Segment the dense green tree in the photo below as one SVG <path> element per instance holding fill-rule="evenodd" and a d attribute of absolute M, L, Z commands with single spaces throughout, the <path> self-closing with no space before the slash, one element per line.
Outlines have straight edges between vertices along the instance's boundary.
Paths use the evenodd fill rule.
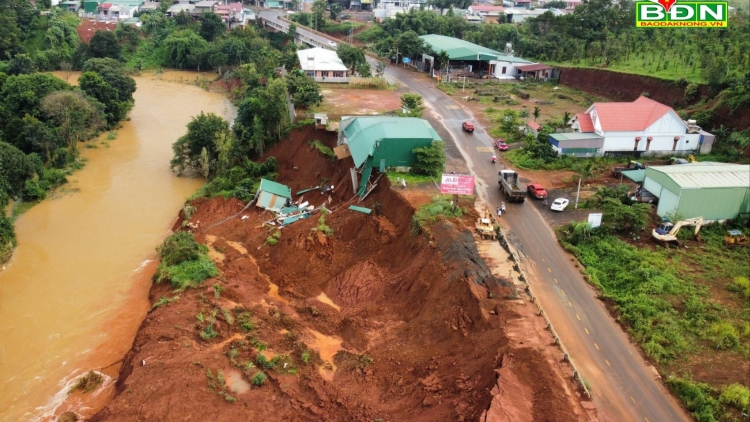
<path fill-rule="evenodd" d="M 200 14 L 200 35 L 206 40 L 210 42 L 214 41 L 218 37 L 222 35 L 226 30 L 226 25 L 218 14 L 211 12 Z"/>
<path fill-rule="evenodd" d="M 136 89 L 135 81 L 124 73 L 121 63 L 110 58 L 90 59 L 83 65 L 83 72 L 79 80 L 79 85 L 85 93 L 104 105 L 107 127 L 111 128 L 126 117 L 134 103 L 133 94 Z"/>
<path fill-rule="evenodd" d="M 401 97 L 401 102 L 402 110 L 401 115 L 408 117 L 421 117 L 424 111 L 425 107 L 423 103 L 423 100 L 421 95 L 413 93 L 404 93 Z"/>
<path fill-rule="evenodd" d="M 445 147 L 445 143 L 441 141 L 433 141 L 430 146 L 416 148 L 411 151 L 416 155 L 416 159 L 412 168 L 412 172 L 420 174 L 424 174 L 436 177 L 440 176 L 445 166 L 446 157 L 444 149 Z"/>
<path fill-rule="evenodd" d="M 292 95 L 293 101 L 296 106 L 309 107 L 316 106 L 324 99 L 320 92 L 320 88 L 313 78 L 308 76 L 300 71 L 292 71 L 285 79 L 287 86 L 288 92 Z"/>
<path fill-rule="evenodd" d="M 313 29 L 320 30 L 322 29 L 325 23 L 325 16 L 326 12 L 327 4 L 325 0 L 315 0 L 312 7 L 312 20 L 311 24 L 313 27 Z"/>
<path fill-rule="evenodd" d="M 11 115 L 20 116 L 27 114 L 37 117 L 41 116 L 39 108 L 42 99 L 51 92 L 70 89 L 70 86 L 62 80 L 50 74 L 39 73 L 35 73 L 30 75 L 20 75 L 8 77 L 2 87 L 2 91 L 0 91 L 0 102 Z"/>
<path fill-rule="evenodd" d="M 139 37 L 140 30 L 136 26 L 132 25 L 126 25 L 119 23 L 115 31 L 115 34 L 120 44 L 126 48 L 130 52 L 135 52 L 138 46 L 140 41 L 140 35 Z"/>
<path fill-rule="evenodd" d="M 343 10 L 342 6 L 338 3 L 331 3 L 330 6 L 330 16 L 331 20 L 336 20 L 342 11 Z"/>
<path fill-rule="evenodd" d="M 33 177 L 33 170 L 26 155 L 20 150 L 14 146 L 5 142 L 0 141 L 0 180 L 3 186 L 2 187 L 9 196 L 14 198 L 18 196 L 22 190 L 27 179 Z"/>
<path fill-rule="evenodd" d="M 202 57 L 208 49 L 208 45 L 207 41 L 192 31 L 184 30 L 168 36 L 164 42 L 164 53 L 165 51 L 164 63 L 166 66 L 184 69 L 194 69 L 199 67 Z"/>
<path fill-rule="evenodd" d="M 545 3 L 544 7 L 547 8 L 566 9 L 567 7 L 567 3 L 563 0 L 555 0 Z"/>
<path fill-rule="evenodd" d="M 206 114 L 202 113 L 188 124 L 188 133 L 177 140 L 173 145 L 174 156 L 170 163 L 170 167 L 179 174 L 188 169 L 199 170 L 206 176 L 216 173 L 220 165 L 220 156 L 226 155 L 230 142 L 231 132 L 228 123 L 218 115 L 211 113 Z M 207 157 L 203 159 L 205 168 L 201 168 L 201 154 Z"/>
<path fill-rule="evenodd" d="M 115 33 L 111 31 L 96 31 L 89 44 L 91 54 L 93 58 L 110 58 L 118 60 L 121 58 L 122 49 Z"/>
<path fill-rule="evenodd" d="M 58 148 L 66 146 L 55 129 L 44 122 L 27 114 L 22 119 L 16 118 L 9 123 L 9 128 L 13 129 L 9 135 L 7 140 L 23 152 L 28 154 L 37 153 L 43 160 L 47 162 L 51 160 L 54 153 Z"/>
<path fill-rule="evenodd" d="M 345 65 L 349 68 L 353 70 L 357 68 L 361 63 L 366 63 L 366 59 L 365 52 L 362 48 L 350 45 L 345 43 L 340 43 L 337 49 L 337 53 L 339 57 Z"/>
<path fill-rule="evenodd" d="M 21 32 L 17 24 L 15 13 L 11 10 L 4 10 L 0 12 L 0 59 L 7 59 L 21 49 L 20 40 Z"/>
<path fill-rule="evenodd" d="M 35 72 L 35 67 L 34 60 L 26 54 L 17 54 L 10 60 L 9 65 L 9 74 L 12 75 L 31 74 Z"/>
<path fill-rule="evenodd" d="M 403 33 L 397 38 L 396 43 L 398 49 L 398 53 L 403 57 L 407 57 L 414 58 L 417 54 L 421 54 L 427 52 L 427 48 L 424 44 L 424 42 L 414 30 L 410 30 Z"/>
<path fill-rule="evenodd" d="M 54 121 L 59 129 L 59 134 L 71 150 L 75 151 L 78 142 L 90 139 L 94 136 L 105 126 L 106 122 L 104 111 L 106 106 L 92 98 L 86 98 L 81 91 L 59 91 L 47 95 L 42 102 L 41 109 L 46 117 Z"/>
<path fill-rule="evenodd" d="M 77 20 L 59 9 L 54 9 L 49 13 L 47 24 L 47 30 L 45 36 L 45 45 L 48 56 L 51 52 L 55 52 L 61 61 L 71 61 L 74 54 L 79 43 L 79 38 L 76 30 Z"/>

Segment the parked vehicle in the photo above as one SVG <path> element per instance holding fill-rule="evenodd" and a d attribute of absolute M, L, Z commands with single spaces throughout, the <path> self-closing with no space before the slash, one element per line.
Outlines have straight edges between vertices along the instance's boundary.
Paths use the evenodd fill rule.
<path fill-rule="evenodd" d="M 633 170 L 641 170 L 645 169 L 645 165 L 639 162 L 635 161 L 630 161 L 628 165 L 627 166 L 615 167 L 612 171 L 613 176 L 615 177 L 619 177 L 622 175 L 622 171 Z"/>
<path fill-rule="evenodd" d="M 694 156 L 691 154 L 692 155 L 688 155 L 687 159 L 685 158 L 675 157 L 671 157 L 669 161 L 670 164 L 684 164 L 693 163 L 696 161 Z"/>
<path fill-rule="evenodd" d="M 634 195 L 630 199 L 635 202 L 641 203 L 656 204 L 659 198 L 652 193 L 646 190 L 639 190 L 641 191 L 636 191 Z"/>
<path fill-rule="evenodd" d="M 497 139 L 495 142 L 495 149 L 497 149 L 499 151 L 506 151 L 508 150 L 508 146 L 503 139 Z"/>
<path fill-rule="evenodd" d="M 501 170 L 498 174 L 500 179 L 498 182 L 499 188 L 504 192 L 508 202 L 524 202 L 526 195 L 526 191 L 522 187 L 518 181 L 518 174 L 512 170 Z"/>
<path fill-rule="evenodd" d="M 680 221 L 675 224 L 667 221 L 660 224 L 660 226 L 652 230 L 652 236 L 657 240 L 665 244 L 676 243 L 680 246 L 681 245 L 677 238 L 677 234 L 682 227 L 687 226 L 695 226 L 694 236 L 697 240 L 699 239 L 698 234 L 703 223 L 703 217 L 698 217 Z"/>
<path fill-rule="evenodd" d="M 532 184 L 527 185 L 527 192 L 533 197 L 539 199 L 543 199 L 547 197 L 547 193 L 545 189 L 544 189 L 542 185 L 536 183 L 532 183 Z"/>
<path fill-rule="evenodd" d="M 336 42 L 332 41 L 328 41 L 327 44 L 331 47 L 337 47 L 337 46 Z"/>
<path fill-rule="evenodd" d="M 470 122 L 466 121 L 468 122 L 463 122 L 462 127 L 463 130 L 467 132 L 472 133 L 474 130 L 474 126 L 472 122 Z"/>
<path fill-rule="evenodd" d="M 559 198 L 554 201 L 550 207 L 551 210 L 556 211 L 562 211 L 568 206 L 569 202 L 569 200 L 564 198 Z"/>

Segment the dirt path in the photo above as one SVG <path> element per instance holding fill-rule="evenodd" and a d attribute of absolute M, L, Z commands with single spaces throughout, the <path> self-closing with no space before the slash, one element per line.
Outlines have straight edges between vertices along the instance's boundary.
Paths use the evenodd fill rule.
<path fill-rule="evenodd" d="M 472 211 L 464 220 L 436 222 L 429 238 L 409 234 L 413 208 L 385 179 L 360 206 L 382 209 L 380 215 L 365 215 L 339 206 L 352 198 L 347 162 L 329 162 L 305 143 L 310 138 L 333 144 L 332 135 L 306 129 L 269 151 L 280 161 L 279 181 L 291 186 L 293 192 L 318 183 L 324 177 L 341 188 L 335 190 L 326 224 L 334 230 L 334 236 L 323 236 L 313 230 L 319 222 L 317 215 L 284 228 L 276 246 L 263 246 L 269 230 L 258 226 L 270 216 L 256 207 L 215 228 L 195 233 L 200 242 L 210 242 L 222 276 L 205 282 L 202 288 L 183 292 L 177 300 L 151 311 L 142 325 L 117 382 L 118 395 L 93 421 L 212 420 L 265 420 L 444 421 L 483 420 L 574 421 L 587 420 L 570 389 L 553 352 L 545 352 L 550 341 L 525 332 L 531 322 L 519 301 L 513 283 L 503 275 L 501 257 L 494 274 L 481 257 L 470 230 L 465 229 L 477 215 Z M 195 220 L 205 227 L 243 209 L 243 204 L 236 200 L 197 200 Z M 215 319 L 216 338 L 205 340 L 199 335 L 209 317 Z M 175 295 L 167 285 L 154 285 L 151 300 Z M 328 200 L 316 192 L 305 197 L 314 206 Z M 261 371 L 268 377 L 263 386 L 251 385 Z M 214 282 L 224 289 L 218 298 L 214 295 Z M 520 416 L 502 419 L 501 414 Z"/>

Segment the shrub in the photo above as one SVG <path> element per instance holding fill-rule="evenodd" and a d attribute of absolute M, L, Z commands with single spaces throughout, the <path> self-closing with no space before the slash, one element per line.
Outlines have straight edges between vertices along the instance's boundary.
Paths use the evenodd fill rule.
<path fill-rule="evenodd" d="M 715 348 L 721 350 L 734 348 L 739 346 L 739 334 L 736 328 L 731 323 L 724 321 L 712 323 L 707 332 L 707 336 L 710 340 Z"/>
<path fill-rule="evenodd" d="M 302 352 L 301 357 L 302 361 L 306 364 L 308 364 L 310 359 L 310 353 L 308 350 L 304 350 L 306 351 Z"/>
<path fill-rule="evenodd" d="M 312 146 L 311 147 L 316 149 L 328 159 L 335 159 L 336 157 L 335 153 L 334 153 L 333 149 L 327 146 L 318 140 L 314 140 L 308 143 Z"/>
<path fill-rule="evenodd" d="M 413 173 L 429 175 L 435 177 L 440 175 L 444 168 L 446 159 L 445 152 L 445 143 L 440 141 L 433 141 L 430 146 L 416 148 L 411 151 L 417 156 L 412 168 Z"/>
<path fill-rule="evenodd" d="M 25 182 L 24 187 L 21 193 L 21 197 L 26 201 L 39 201 L 45 198 L 46 194 L 45 190 L 41 187 L 38 181 L 34 179 L 30 179 Z"/>
<path fill-rule="evenodd" d="M 257 373 L 256 373 L 251 380 L 252 384 L 259 387 L 264 385 L 267 381 L 267 376 L 261 371 Z"/>
<path fill-rule="evenodd" d="M 734 282 L 729 284 L 727 287 L 730 291 L 739 292 L 746 300 L 750 300 L 750 280 L 745 277 L 735 277 Z"/>
<path fill-rule="evenodd" d="M 209 324 L 200 332 L 200 336 L 203 340 L 207 341 L 213 339 L 219 334 L 214 330 L 213 325 Z"/>
<path fill-rule="evenodd" d="M 195 287 L 208 278 L 217 277 L 220 273 L 213 262 L 207 255 L 203 254 L 197 260 L 189 261 L 185 261 L 177 265 L 168 266 L 163 263 L 159 266 L 154 276 L 154 280 L 157 284 L 169 280 L 174 288 L 178 290 L 183 290 L 189 287 Z"/>
<path fill-rule="evenodd" d="M 452 217 L 457 217 L 462 215 L 462 209 L 451 201 L 450 196 L 435 196 L 430 203 L 422 205 L 414 214 L 412 218 L 412 234 L 418 234 L 424 232 L 429 234 L 429 230 L 428 226 L 433 223 L 439 218 Z"/>
<path fill-rule="evenodd" d="M 201 245 L 197 243 L 192 233 L 188 232 L 178 232 L 167 237 L 161 245 L 156 248 L 163 264 L 169 266 L 176 265 L 186 261 L 193 261 L 198 259 L 202 252 Z"/>
<path fill-rule="evenodd" d="M 70 388 L 69 393 L 73 393 L 75 391 L 80 391 L 84 393 L 87 393 L 94 390 L 103 383 L 104 379 L 100 373 L 94 371 L 90 371 L 82 376 L 78 378 L 72 387 Z"/>
<path fill-rule="evenodd" d="M 736 383 L 725 387 L 724 387 L 719 398 L 719 402 L 732 406 L 745 413 L 750 412 L 750 389 L 743 385 Z"/>
<path fill-rule="evenodd" d="M 689 83 L 685 88 L 684 93 L 684 99 L 688 104 L 697 98 L 699 88 L 697 84 L 693 83 Z"/>
<path fill-rule="evenodd" d="M 667 384 L 672 390 L 685 404 L 687 408 L 695 419 L 700 422 L 716 422 L 714 415 L 718 408 L 718 402 L 712 397 L 713 389 L 708 385 L 704 383 L 698 383 L 684 379 L 675 377 L 671 377 L 667 380 Z"/>

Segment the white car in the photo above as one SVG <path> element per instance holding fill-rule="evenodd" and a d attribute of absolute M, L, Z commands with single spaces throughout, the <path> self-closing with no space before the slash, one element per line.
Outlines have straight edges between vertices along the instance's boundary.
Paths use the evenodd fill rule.
<path fill-rule="evenodd" d="M 337 47 L 337 46 L 336 42 L 332 41 L 328 41 L 327 44 L 332 47 Z"/>
<path fill-rule="evenodd" d="M 551 204 L 550 209 L 554 211 L 562 211 L 568 206 L 569 202 L 569 200 L 562 198 L 558 198 Z"/>

